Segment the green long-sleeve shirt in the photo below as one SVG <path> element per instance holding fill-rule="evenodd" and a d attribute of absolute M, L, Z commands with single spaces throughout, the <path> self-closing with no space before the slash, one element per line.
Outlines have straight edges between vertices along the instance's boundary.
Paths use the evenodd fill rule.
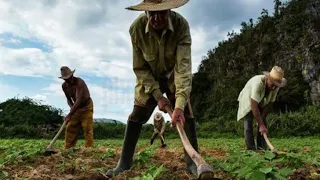
<path fill-rule="evenodd" d="M 168 21 L 168 26 L 163 32 L 161 38 L 150 25 L 149 27 L 148 19 L 145 13 L 141 14 L 133 23 L 130 27 L 130 33 L 133 49 L 133 70 L 137 78 L 135 90 L 135 99 L 144 104 L 152 95 L 157 101 L 162 95 L 158 81 L 159 80 L 168 77 L 168 86 L 171 92 L 175 92 L 176 99 L 175 108 L 179 108 L 183 110 L 190 95 L 192 82 L 191 44 L 192 42 L 188 23 L 185 18 L 176 12 L 171 11 Z"/>

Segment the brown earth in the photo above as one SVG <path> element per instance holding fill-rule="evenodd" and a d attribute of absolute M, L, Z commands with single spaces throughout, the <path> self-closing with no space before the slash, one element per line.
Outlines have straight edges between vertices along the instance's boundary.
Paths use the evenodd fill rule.
<path fill-rule="evenodd" d="M 22 163 L 14 163 L 7 165 L 3 168 L 0 168 L 0 171 L 4 171 L 8 172 L 10 179 L 15 179 L 52 180 L 84 180 L 88 179 L 93 180 L 103 180 L 107 179 L 103 174 L 109 169 L 114 168 L 117 164 L 121 151 L 120 147 L 116 148 L 100 147 L 102 148 L 84 150 L 78 149 L 67 151 L 58 151 L 58 153 L 50 156 L 38 156 Z M 130 170 L 125 171 L 112 179 L 117 180 L 125 180 L 131 178 L 140 176 L 144 172 L 153 164 L 159 167 L 162 165 L 167 169 L 163 172 L 155 180 L 168 180 L 192 179 L 196 177 L 189 173 L 183 160 L 183 148 L 161 148 L 159 147 L 147 160 L 146 162 L 141 164 L 135 163 Z M 301 180 L 318 179 L 320 180 L 320 169 L 312 166 L 308 167 L 304 166 L 295 170 L 294 174 L 291 174 L 289 179 Z M 220 159 L 226 158 L 229 154 L 222 150 L 214 149 L 200 151 L 201 157 Z M 231 177 L 225 172 L 213 167 L 215 177 L 226 180 L 235 179 Z M 148 147 L 138 147 L 136 153 L 145 149 Z M 114 153 L 106 156 L 111 149 Z"/>
<path fill-rule="evenodd" d="M 296 169 L 294 173 L 289 176 L 291 178 L 289 179 L 300 180 L 320 180 L 320 169 L 319 167 L 307 166 L 308 167 L 303 167 Z"/>
<path fill-rule="evenodd" d="M 52 180 L 83 180 L 88 179 L 93 180 L 108 179 L 102 174 L 111 168 L 114 168 L 117 164 L 121 150 L 121 148 L 116 148 L 112 149 L 117 153 L 114 156 L 106 158 L 101 158 L 109 148 L 103 147 L 98 149 L 91 149 L 84 151 L 80 150 L 80 149 L 72 151 L 61 151 L 50 156 L 38 156 L 32 159 L 27 162 L 7 165 L 7 166 L 1 169 L 8 172 L 10 179 L 17 179 Z M 196 178 L 187 171 L 183 158 L 183 150 L 181 149 L 158 148 L 149 159 L 151 164 L 155 164 L 157 167 L 164 166 L 167 170 L 160 175 L 156 180 L 177 179 L 189 179 Z M 139 166 L 135 163 L 130 170 L 125 171 L 117 176 L 114 180 L 120 180 L 127 179 L 139 176 L 148 169 L 147 165 Z M 219 150 L 209 150 L 211 151 L 201 152 L 201 156 L 211 156 L 215 158 L 222 158 L 226 153 Z M 224 179 L 232 179 L 223 172 L 214 169 L 215 176 Z M 143 148 L 138 148 L 136 152 L 143 150 Z"/>

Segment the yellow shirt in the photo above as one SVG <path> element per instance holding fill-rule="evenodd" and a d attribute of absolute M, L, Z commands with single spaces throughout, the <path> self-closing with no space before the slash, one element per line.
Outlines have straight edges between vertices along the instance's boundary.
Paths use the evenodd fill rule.
<path fill-rule="evenodd" d="M 133 48 L 133 70 L 137 78 L 135 89 L 135 99 L 139 101 L 139 103 L 145 104 L 148 99 L 153 96 L 157 101 L 162 95 L 159 84 L 157 81 L 164 78 L 168 78 L 168 86 L 171 92 L 175 92 L 176 98 L 175 107 L 183 110 L 190 95 L 192 83 L 191 48 L 191 37 L 188 22 L 179 14 L 177 12 L 171 11 L 168 21 L 168 25 L 160 37 L 149 24 L 148 19 L 145 13 L 143 13 L 134 21 L 129 30 Z"/>
<path fill-rule="evenodd" d="M 237 121 L 238 121 L 248 114 L 251 110 L 251 98 L 259 103 L 259 106 L 264 107 L 270 103 L 270 102 L 274 102 L 276 99 L 277 94 L 279 90 L 279 88 L 277 88 L 271 91 L 270 92 L 267 97 L 265 97 L 266 77 L 265 75 L 256 75 L 250 79 L 240 93 L 238 98 L 239 104 L 237 116 Z"/>

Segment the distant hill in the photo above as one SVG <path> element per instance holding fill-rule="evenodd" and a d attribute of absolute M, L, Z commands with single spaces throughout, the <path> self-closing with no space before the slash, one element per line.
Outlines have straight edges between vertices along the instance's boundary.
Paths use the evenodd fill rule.
<path fill-rule="evenodd" d="M 97 122 L 114 123 L 117 124 L 125 124 L 122 122 L 117 120 L 104 118 L 94 118 L 94 121 Z"/>

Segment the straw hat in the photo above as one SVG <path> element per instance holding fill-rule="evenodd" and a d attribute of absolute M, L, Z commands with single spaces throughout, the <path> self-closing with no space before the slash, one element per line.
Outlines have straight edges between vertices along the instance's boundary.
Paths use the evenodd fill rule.
<path fill-rule="evenodd" d="M 155 119 L 158 121 L 161 120 L 162 116 L 163 115 L 159 112 L 158 111 L 155 115 Z"/>
<path fill-rule="evenodd" d="M 61 74 L 62 75 L 58 78 L 64 79 L 68 79 L 69 78 L 74 74 L 75 70 L 71 71 L 69 67 L 65 66 L 63 66 L 60 68 Z"/>
<path fill-rule="evenodd" d="M 171 9 L 180 7 L 187 3 L 190 0 L 144 0 L 141 3 L 133 6 L 132 6 L 125 8 L 129 10 L 140 11 L 159 11 Z"/>
<path fill-rule="evenodd" d="M 275 85 L 279 87 L 283 87 L 286 86 L 287 82 L 287 81 L 284 77 L 284 72 L 281 67 L 277 66 L 274 66 L 271 70 L 270 72 L 264 71 L 263 74 L 267 76 Z"/>

